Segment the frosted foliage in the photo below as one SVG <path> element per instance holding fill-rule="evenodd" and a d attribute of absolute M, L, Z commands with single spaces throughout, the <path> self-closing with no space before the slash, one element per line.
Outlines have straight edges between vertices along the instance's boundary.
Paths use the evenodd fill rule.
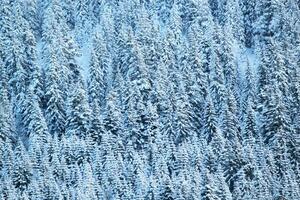
<path fill-rule="evenodd" d="M 300 9 L 297 1 L 258 0 L 26 0 L 20 1 L 2 0 L 0 4 L 0 199 L 7 200 L 57 200 L 235 200 L 300 200 L 300 100 L 299 17 Z"/>

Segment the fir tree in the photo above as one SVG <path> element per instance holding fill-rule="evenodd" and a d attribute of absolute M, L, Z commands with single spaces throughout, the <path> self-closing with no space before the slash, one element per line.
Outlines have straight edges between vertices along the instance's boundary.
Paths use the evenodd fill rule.
<path fill-rule="evenodd" d="M 255 0 L 245 1 L 247 0 L 243 1 L 242 2 L 242 9 L 241 7 L 243 14 L 244 29 L 245 39 L 245 45 L 247 48 L 251 48 L 253 46 L 254 32 L 255 26 L 254 28 L 256 17 L 257 17 L 255 12 L 256 2 Z"/>
<path fill-rule="evenodd" d="M 207 200 L 215 200 L 219 199 L 217 195 L 216 194 L 216 187 L 212 176 L 208 170 L 204 167 L 202 168 L 201 177 L 201 182 L 202 187 L 200 195 L 201 198 Z"/>
<path fill-rule="evenodd" d="M 0 114 L 0 135 L 1 143 L 8 142 L 16 142 L 15 140 L 14 129 L 15 127 L 12 109 L 10 100 L 9 99 L 9 95 L 7 87 L 7 81 L 6 72 L 4 67 L 2 64 L 1 68 L 1 72 L 0 91 L 0 102 L 2 106 L 1 105 Z"/>
<path fill-rule="evenodd" d="M 88 133 L 89 127 L 89 123 L 90 111 L 89 107 L 86 93 L 82 87 L 84 87 L 79 83 L 75 85 L 73 85 L 73 91 L 70 91 L 67 102 L 67 111 L 66 115 L 68 127 L 66 131 L 67 135 L 72 136 L 78 136 L 81 138 L 85 138 Z"/>
<path fill-rule="evenodd" d="M 51 61 L 51 65 L 47 67 L 47 71 L 45 72 L 46 80 L 45 82 L 46 86 L 46 91 L 47 91 L 45 95 L 46 107 L 46 118 L 47 120 L 50 133 L 55 134 L 61 135 L 64 134 L 65 130 L 66 113 L 65 112 L 65 103 L 63 99 L 63 95 L 61 90 L 59 86 L 59 72 L 58 68 L 59 68 L 55 55 L 52 55 Z"/>
<path fill-rule="evenodd" d="M 108 73 L 108 69 L 110 66 L 110 61 L 107 48 L 105 42 L 101 33 L 96 33 L 94 39 L 93 43 L 94 45 L 92 52 L 91 62 L 89 71 L 90 75 L 89 89 L 89 93 L 90 103 L 92 100 L 98 102 L 98 106 L 103 107 L 105 104 L 105 98 L 107 90 L 108 85 L 107 84 L 107 79 Z"/>
<path fill-rule="evenodd" d="M 32 175 L 30 170 L 30 166 L 28 158 L 26 154 L 26 151 L 21 141 L 18 141 L 17 148 L 15 149 L 14 156 L 14 164 L 15 162 L 12 178 L 13 176 L 13 183 L 15 187 L 21 191 L 22 191 L 26 190 L 31 181 L 31 177 Z"/>
<path fill-rule="evenodd" d="M 211 142 L 214 135 L 219 134 L 220 131 L 218 125 L 218 120 L 210 96 L 208 96 L 207 103 L 205 111 L 206 111 L 204 117 L 204 126 L 202 135 L 203 135 L 208 144 Z"/>
<path fill-rule="evenodd" d="M 42 143 L 47 141 L 48 135 L 48 130 L 47 126 L 46 121 L 42 113 L 42 111 L 38 103 L 38 98 L 34 93 L 32 89 L 33 88 L 29 88 L 26 98 L 24 100 L 21 105 L 24 106 L 24 111 L 22 114 L 22 122 L 25 128 L 26 128 L 23 134 L 28 137 L 32 139 L 37 138 L 38 141 Z"/>

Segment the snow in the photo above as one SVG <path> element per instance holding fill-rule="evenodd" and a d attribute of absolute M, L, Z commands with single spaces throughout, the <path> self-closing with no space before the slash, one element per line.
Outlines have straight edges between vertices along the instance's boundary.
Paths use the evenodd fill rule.
<path fill-rule="evenodd" d="M 296 131 L 299 115 L 297 102 L 288 101 L 296 95 L 288 90 L 299 85 L 299 78 L 296 73 L 285 74 L 287 70 L 298 70 L 296 65 L 286 66 L 288 62 L 294 63 L 298 61 L 293 55 L 299 51 L 297 44 L 290 44 L 291 55 L 286 54 L 286 62 L 282 65 L 282 51 L 286 51 L 286 45 L 297 32 L 289 29 L 297 19 L 286 20 L 292 18 L 280 9 L 265 9 L 263 4 L 254 8 L 249 1 L 243 1 L 243 10 L 233 1 L 224 7 L 214 5 L 208 0 L 198 4 L 195 0 L 175 1 L 134 0 L 130 1 L 99 1 L 95 4 L 86 4 L 82 1 L 74 1 L 74 6 L 66 5 L 73 0 L 63 0 L 62 4 L 55 1 L 47 5 L 42 1 L 37 1 L 37 17 L 28 3 L 24 4 L 26 13 L 21 14 L 18 1 L 3 1 L 0 11 L 7 16 L 1 20 L 0 41 L 3 62 L 0 77 L 0 154 L 1 161 L 0 176 L 0 197 L 8 199 L 56 199 L 62 198 L 71 199 L 145 199 L 149 198 L 160 199 L 248 199 L 254 195 L 263 199 L 278 199 L 277 194 L 284 194 L 286 199 L 300 199 L 300 189 L 297 184 L 300 175 L 293 163 L 297 161 L 293 155 L 284 154 L 285 159 L 274 159 L 299 146 L 285 145 L 297 140 Z M 24 39 L 22 31 L 28 31 L 29 35 L 38 36 L 36 44 Z M 242 38 L 253 37 L 252 48 L 245 48 Z M 38 79 L 34 75 L 41 72 L 28 64 L 35 62 L 42 72 L 42 77 Z M 257 186 L 264 189 L 252 193 L 244 189 L 248 187 Z M 289 135 L 282 143 L 281 130 L 288 130 Z M 276 34 L 265 34 L 270 23 Z M 36 95 L 32 89 L 39 83 L 41 92 Z M 250 16 L 263 12 L 254 23 Z M 34 29 L 26 25 L 37 20 L 38 24 Z M 258 70 L 258 66 L 268 67 L 272 70 Z M 149 36 L 155 37 L 150 42 L 142 40 Z M 288 169 L 282 174 L 282 169 L 273 166 L 284 166 Z M 286 22 L 282 29 L 277 29 L 282 21 Z M 89 83 L 89 87 L 82 87 L 82 81 Z M 96 73 L 90 73 L 91 63 Z M 274 17 L 274 21 L 267 19 L 266 15 Z M 11 143 L 6 137 L 16 138 Z M 204 55 L 194 55 L 197 50 Z M 264 81 L 265 77 L 270 77 L 271 81 Z M 189 65 L 186 71 L 180 69 Z"/>
<path fill-rule="evenodd" d="M 37 63 L 36 63 L 39 68 L 40 66 L 40 70 L 42 70 L 42 67 L 46 66 L 43 64 L 43 58 L 42 54 L 43 44 L 44 46 L 43 42 L 39 41 L 38 41 L 36 45 L 37 61 Z"/>
<path fill-rule="evenodd" d="M 256 74 L 258 65 L 258 59 L 256 54 L 254 50 L 254 49 L 247 48 L 239 52 L 237 52 L 236 56 L 239 69 L 243 76 L 244 76 L 248 66 L 249 65 L 252 70 L 253 74 Z"/>
<path fill-rule="evenodd" d="M 80 67 L 84 82 L 87 83 L 87 82 L 89 75 L 89 65 L 91 58 L 92 44 L 91 37 L 87 37 L 82 48 L 81 47 L 79 51 L 79 55 L 76 59 L 77 63 Z"/>

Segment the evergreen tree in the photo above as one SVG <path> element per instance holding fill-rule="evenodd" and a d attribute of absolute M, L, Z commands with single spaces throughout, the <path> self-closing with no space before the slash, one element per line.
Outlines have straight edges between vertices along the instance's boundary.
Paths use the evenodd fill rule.
<path fill-rule="evenodd" d="M 24 111 L 22 114 L 22 122 L 25 128 L 24 134 L 28 137 L 33 140 L 36 138 L 42 145 L 42 143 L 47 141 L 48 135 L 48 130 L 47 126 L 46 121 L 42 113 L 42 111 L 38 103 L 38 98 L 34 93 L 32 89 L 33 88 L 29 88 L 26 97 L 24 101 L 21 105 L 24 106 Z"/>
<path fill-rule="evenodd" d="M 240 136 L 240 131 L 239 122 L 237 116 L 237 107 L 235 98 L 232 94 L 230 90 L 228 90 L 227 94 L 228 96 L 227 97 L 226 104 L 224 104 L 223 111 L 222 129 L 224 134 L 224 138 L 226 138 L 230 143 L 233 142 L 231 143 L 237 142 L 233 140 L 236 138 L 240 139 L 241 135 Z"/>
<path fill-rule="evenodd" d="M 213 101 L 214 105 L 216 109 L 216 113 L 219 114 L 221 113 L 221 109 L 223 104 L 224 104 L 225 98 L 225 93 L 224 76 L 223 71 L 220 65 L 220 61 L 216 51 L 213 51 L 211 57 L 210 70 L 211 70 L 209 79 L 210 81 L 210 91 L 211 97 Z"/>
<path fill-rule="evenodd" d="M 45 84 L 46 84 L 45 88 L 47 92 L 46 92 L 45 96 L 46 106 L 46 118 L 48 123 L 48 127 L 51 134 L 56 134 L 60 135 L 64 134 L 65 130 L 66 113 L 65 112 L 65 101 L 64 103 L 62 92 L 59 86 L 59 72 L 58 68 L 59 68 L 55 55 L 52 55 L 51 61 L 51 65 L 47 67 L 45 74 L 46 78 Z"/>
<path fill-rule="evenodd" d="M 169 177 L 166 175 L 167 176 L 163 177 L 161 181 L 162 181 L 162 185 L 160 185 L 159 189 L 160 189 L 159 193 L 159 197 L 157 198 L 165 200 L 171 200 L 175 199 L 174 197 L 172 185 L 173 185 Z"/>
<path fill-rule="evenodd" d="M 216 194 L 216 187 L 212 176 L 208 170 L 203 165 L 203 168 L 201 170 L 201 183 L 202 187 L 200 195 L 201 198 L 207 200 L 215 200 L 220 199 Z"/>
<path fill-rule="evenodd" d="M 226 33 L 231 32 L 236 40 L 239 42 L 237 43 L 243 43 L 245 38 L 244 39 L 243 29 L 244 31 L 243 22 L 243 17 L 242 19 L 243 14 L 240 5 L 241 2 L 238 0 L 230 0 L 228 1 L 224 1 L 224 16 L 225 20 L 224 25 L 225 25 L 224 29 L 226 30 Z"/>
<path fill-rule="evenodd" d="M 2 106 L 1 105 L 0 114 L 0 135 L 1 143 L 8 142 L 16 142 L 15 139 L 14 130 L 15 126 L 14 121 L 12 110 L 11 103 L 9 99 L 9 94 L 7 88 L 7 82 L 6 71 L 3 65 L 1 65 L 1 71 L 0 80 L 1 78 L 0 85 L 0 102 Z"/>
<path fill-rule="evenodd" d="M 241 109 L 243 113 L 241 113 L 242 115 L 242 119 L 244 119 L 246 114 L 245 111 L 247 111 L 247 110 L 251 103 L 254 109 L 256 101 L 255 103 L 256 97 L 255 99 L 256 92 L 256 88 L 254 85 L 254 79 L 253 72 L 250 67 L 249 64 L 249 60 L 247 60 L 247 68 L 245 74 L 246 82 L 244 86 L 243 92 L 245 95 L 245 97 L 241 100 L 242 102 L 242 109 Z"/>
<path fill-rule="evenodd" d="M 91 104 L 92 100 L 98 102 L 98 106 L 103 107 L 105 104 L 105 98 L 108 86 L 107 83 L 108 70 L 110 66 L 110 60 L 106 46 L 105 42 L 101 33 L 96 33 L 94 37 L 93 44 L 94 46 L 92 51 L 91 62 L 89 71 L 90 75 L 89 84 L 89 96 L 90 102 Z"/>
<path fill-rule="evenodd" d="M 69 0 L 66 0 L 62 1 L 62 8 L 65 20 L 66 20 L 66 23 L 71 30 L 73 30 L 75 26 L 75 4 L 74 4 Z"/>
<path fill-rule="evenodd" d="M 37 0 L 32 0 L 25 2 L 25 8 L 24 17 L 28 22 L 32 31 L 33 31 L 34 35 L 37 36 L 39 32 L 39 24 L 38 13 L 38 9 L 37 11 L 38 5 Z"/>
<path fill-rule="evenodd" d="M 182 94 L 178 94 L 178 98 L 176 101 L 176 107 L 177 107 L 175 115 L 175 132 L 176 130 L 175 143 L 177 144 L 190 139 L 193 135 L 194 133 L 193 129 L 194 130 L 193 126 L 191 124 L 191 110 L 187 97 Z"/>
<path fill-rule="evenodd" d="M 67 102 L 67 111 L 66 115 L 67 121 L 67 129 L 66 131 L 67 135 L 71 136 L 75 136 L 75 135 L 81 138 L 85 138 L 87 136 L 89 129 L 89 123 L 90 111 L 88 103 L 87 96 L 85 90 L 81 87 L 83 87 L 79 82 L 78 84 L 74 84 L 72 89 L 69 94 Z"/>
<path fill-rule="evenodd" d="M 204 126 L 202 135 L 204 137 L 208 144 L 211 142 L 214 135 L 219 134 L 220 131 L 218 125 L 218 121 L 210 96 L 208 96 L 207 103 L 205 111 L 206 111 L 204 117 Z"/>
<path fill-rule="evenodd" d="M 30 165 L 28 158 L 26 154 L 26 151 L 21 141 L 18 141 L 17 146 L 14 153 L 14 162 L 15 164 L 13 170 L 13 176 L 12 174 L 13 180 L 14 187 L 22 191 L 26 190 L 31 181 L 31 176 L 32 176 L 31 172 Z"/>
<path fill-rule="evenodd" d="M 202 114 L 204 111 L 205 104 L 204 103 L 206 98 L 208 94 L 208 83 L 207 74 L 204 73 L 204 67 L 203 63 L 201 59 L 203 55 L 199 56 L 198 57 L 198 52 L 199 50 L 196 46 L 195 49 L 191 50 L 191 54 L 189 55 L 190 59 L 189 63 L 191 64 L 191 71 L 193 71 L 189 78 L 191 79 L 191 85 L 188 92 L 189 100 L 191 107 L 192 111 L 191 119 L 195 127 L 196 134 L 200 134 L 201 129 L 203 125 L 203 118 Z"/>
<path fill-rule="evenodd" d="M 280 11 L 281 3 L 273 0 L 265 0 L 263 1 L 258 1 L 255 7 L 256 14 L 257 18 L 257 20 L 255 24 L 256 29 L 255 31 L 256 39 L 255 37 L 256 42 L 254 43 L 264 43 L 270 39 L 270 38 L 274 38 L 275 34 L 279 27 L 279 22 L 280 14 L 279 16 Z"/>
<path fill-rule="evenodd" d="M 30 29 L 27 26 L 27 30 L 25 30 L 23 37 L 25 41 L 24 42 L 24 56 L 24 68 L 27 72 L 29 74 L 28 77 L 28 85 L 33 88 L 36 95 L 41 99 L 43 94 L 42 88 L 41 73 L 39 66 L 37 65 L 37 61 L 36 42 L 35 37 Z"/>
<path fill-rule="evenodd" d="M 232 195 L 226 182 L 225 179 L 222 167 L 220 166 L 222 165 L 218 165 L 217 170 L 215 174 L 216 184 L 217 189 L 217 193 L 216 193 L 219 198 L 219 199 L 223 200 L 228 199 L 228 200 L 233 199 Z"/>
<path fill-rule="evenodd" d="M 279 91 L 278 86 L 274 85 L 273 88 L 270 88 L 270 100 L 269 100 L 263 113 L 262 124 L 261 130 L 266 144 L 270 144 L 271 149 L 273 148 L 271 144 L 275 145 L 273 150 L 280 151 L 280 149 L 283 149 L 276 145 L 285 145 L 288 143 L 293 146 L 292 136 L 293 131 L 294 131 L 290 124 L 289 116 L 287 114 L 286 109 L 282 101 L 282 98 Z"/>
<path fill-rule="evenodd" d="M 94 178 L 92 173 L 92 169 L 89 163 L 85 161 L 83 167 L 83 179 L 84 181 L 82 190 L 86 192 L 87 194 L 87 198 L 90 199 L 97 200 L 94 186 L 95 185 Z"/>
<path fill-rule="evenodd" d="M 93 109 L 93 112 L 91 113 L 90 122 L 89 135 L 94 142 L 100 144 L 102 135 L 104 131 L 104 126 L 103 122 L 101 118 L 101 115 L 99 106 L 97 106 L 97 103 L 93 103 L 93 105 L 95 105 Z"/>
<path fill-rule="evenodd" d="M 245 145 L 246 144 L 254 145 L 254 139 L 257 138 L 258 140 L 258 133 L 257 126 L 256 122 L 255 113 L 252 107 L 252 104 L 250 103 L 248 103 L 248 106 L 246 115 L 245 119 L 243 132 L 242 137 Z"/>
<path fill-rule="evenodd" d="M 256 5 L 256 1 L 254 0 L 246 0 L 242 1 L 242 8 L 244 28 L 245 41 L 245 45 L 248 49 L 249 48 L 253 47 L 254 32 L 255 28 L 256 15 L 255 9 Z"/>
<path fill-rule="evenodd" d="M 87 0 L 78 0 L 75 4 L 75 21 L 74 19 L 75 25 L 75 29 L 77 33 L 78 38 L 77 38 L 80 44 L 83 44 L 84 37 L 88 34 L 91 28 L 90 13 L 89 1 Z"/>

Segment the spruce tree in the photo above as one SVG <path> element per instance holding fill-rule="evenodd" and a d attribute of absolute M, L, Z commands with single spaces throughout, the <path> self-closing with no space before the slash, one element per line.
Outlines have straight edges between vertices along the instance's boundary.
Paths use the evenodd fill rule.
<path fill-rule="evenodd" d="M 41 109 L 38 102 L 38 98 L 36 94 L 34 94 L 33 88 L 29 88 L 26 97 L 22 103 L 21 105 L 23 106 L 24 111 L 22 114 L 22 122 L 25 128 L 24 132 L 23 134 L 33 140 L 37 139 L 40 143 L 47 142 L 48 134 L 49 134 L 45 118 L 44 117 Z"/>
<path fill-rule="evenodd" d="M 1 143 L 8 142 L 17 142 L 15 141 L 14 128 L 15 130 L 14 118 L 12 110 L 11 103 L 9 99 L 8 87 L 7 82 L 6 71 L 2 63 L 1 67 L 1 71 L 0 80 L 1 78 L 0 85 L 0 104 L 2 105 L 0 111 L 0 135 Z"/>
<path fill-rule="evenodd" d="M 216 188 L 212 174 L 203 166 L 201 169 L 201 183 L 202 187 L 201 189 L 200 198 L 207 200 L 216 200 L 221 199 L 217 196 L 216 192 Z"/>
<path fill-rule="evenodd" d="M 102 33 L 95 33 L 95 35 L 93 41 L 93 48 L 91 57 L 91 61 L 89 71 L 90 76 L 89 83 L 89 96 L 90 102 L 91 104 L 92 100 L 97 101 L 99 105 L 97 106 L 103 107 L 105 104 L 105 97 L 107 92 L 108 82 L 107 84 L 108 71 L 111 66 L 111 63 L 105 41 L 104 41 Z"/>
<path fill-rule="evenodd" d="M 85 138 L 88 133 L 89 129 L 89 125 L 90 109 L 88 103 L 87 96 L 85 91 L 80 83 L 76 84 L 74 84 L 68 95 L 67 104 L 66 119 L 67 117 L 67 127 L 66 134 L 70 136 L 75 136 L 75 135 L 81 138 Z"/>
<path fill-rule="evenodd" d="M 246 47 L 249 48 L 253 47 L 253 46 L 254 40 L 253 42 L 254 37 L 254 33 L 255 27 L 254 28 L 256 17 L 257 17 L 255 12 L 256 2 L 255 0 L 246 0 L 242 1 L 242 8 L 244 26 L 245 44 Z"/>
<path fill-rule="evenodd" d="M 207 143 L 209 144 L 214 136 L 214 135 L 219 134 L 220 130 L 219 131 L 218 121 L 214 108 L 211 98 L 208 95 L 207 101 L 204 118 L 204 124 L 202 136 L 199 137 L 204 137 Z"/>
<path fill-rule="evenodd" d="M 15 188 L 21 191 L 25 191 L 30 183 L 32 174 L 29 161 L 28 158 L 27 153 L 24 146 L 20 140 L 18 140 L 17 146 L 14 153 L 14 161 L 15 165 L 13 167 L 13 172 L 12 176 L 13 180 L 13 185 L 14 183 Z"/>
<path fill-rule="evenodd" d="M 51 63 L 47 68 L 45 74 L 46 78 L 45 83 L 45 88 L 47 92 L 45 93 L 46 109 L 46 118 L 48 123 L 48 127 L 51 134 L 56 134 L 61 135 L 65 133 L 65 125 L 66 119 L 65 106 L 65 102 L 63 98 L 62 90 L 59 86 L 59 68 L 57 60 L 54 54 L 51 57 Z"/>

